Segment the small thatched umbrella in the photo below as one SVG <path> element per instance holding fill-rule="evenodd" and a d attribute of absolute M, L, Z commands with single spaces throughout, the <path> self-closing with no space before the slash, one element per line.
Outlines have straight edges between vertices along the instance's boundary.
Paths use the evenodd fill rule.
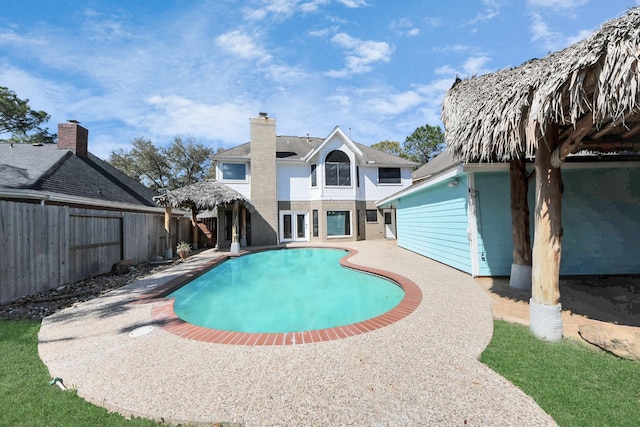
<path fill-rule="evenodd" d="M 224 184 L 211 180 L 206 180 L 170 191 L 164 195 L 154 197 L 156 204 L 167 207 L 167 215 L 171 215 L 171 208 L 179 208 L 190 209 L 192 213 L 192 222 L 194 229 L 194 242 L 197 242 L 197 212 L 205 210 L 212 210 L 220 206 L 233 206 L 233 212 L 232 251 L 238 250 L 239 240 L 238 213 L 240 203 L 251 212 L 255 209 L 243 195 Z"/>
<path fill-rule="evenodd" d="M 570 47 L 541 59 L 534 59 L 518 67 L 462 81 L 458 80 L 446 95 L 443 106 L 442 119 L 445 126 L 447 146 L 457 159 L 464 161 L 511 161 L 512 211 L 514 234 L 514 261 L 526 262 L 527 251 L 531 254 L 526 203 L 527 181 L 524 157 L 535 157 L 536 195 L 535 222 L 535 238 L 532 257 L 531 329 L 541 338 L 558 339 L 562 336 L 559 278 L 562 233 L 561 212 L 562 180 L 559 167 L 569 154 L 582 150 L 602 152 L 640 150 L 640 114 L 640 8 L 633 8 L 621 17 L 607 22 L 588 38 Z M 526 216 L 516 214 L 525 211 Z"/>

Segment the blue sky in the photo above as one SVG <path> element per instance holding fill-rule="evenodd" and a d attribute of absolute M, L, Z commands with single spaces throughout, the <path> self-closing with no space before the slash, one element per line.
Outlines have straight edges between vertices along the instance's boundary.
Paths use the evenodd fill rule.
<path fill-rule="evenodd" d="M 216 0 L 212 1 L 26 0 L 3 2 L 0 15 L 0 83 L 30 101 L 30 107 L 51 114 L 50 129 L 57 133 L 57 123 L 76 118 L 89 130 L 89 151 L 105 159 L 113 149 L 128 147 L 132 139 L 145 136 L 158 145 L 168 145 L 177 134 L 215 148 L 236 146 L 249 140 L 249 118 L 265 111 L 277 119 L 277 134 L 326 137 L 337 124 L 352 135 L 353 140 L 369 145 L 384 140 L 402 141 L 418 127 L 426 124 L 439 125 L 442 99 L 457 75 L 462 78 L 507 68 L 563 48 L 589 35 L 607 20 L 622 14 L 629 8 L 640 4 L 640 0 L 383 0 Z"/>

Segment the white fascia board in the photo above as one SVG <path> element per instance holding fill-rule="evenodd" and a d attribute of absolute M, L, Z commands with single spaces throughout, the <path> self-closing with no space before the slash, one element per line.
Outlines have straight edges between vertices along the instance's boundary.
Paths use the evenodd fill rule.
<path fill-rule="evenodd" d="M 219 156 L 214 158 L 211 160 L 218 162 L 232 162 L 239 163 L 249 162 L 250 160 L 250 156 Z"/>
<path fill-rule="evenodd" d="M 374 161 L 371 161 L 363 165 L 364 166 L 376 167 L 376 168 L 380 167 L 397 168 L 411 168 L 415 165 L 409 164 L 387 163 L 378 163 Z"/>
<path fill-rule="evenodd" d="M 154 213 L 164 213 L 165 207 L 154 207 L 115 202 L 94 199 L 57 193 L 50 193 L 34 190 L 8 189 L 0 189 L 0 198 L 22 199 L 31 200 L 39 200 L 44 203 L 51 202 L 67 204 L 73 204 L 114 209 L 130 210 Z M 175 211 L 179 213 L 184 212 L 180 210 Z"/>
<path fill-rule="evenodd" d="M 308 162 L 303 159 L 285 159 L 279 158 L 281 159 L 276 159 L 276 163 L 283 163 L 300 164 L 304 164 Z"/>
<path fill-rule="evenodd" d="M 320 145 L 306 155 L 303 160 L 307 162 L 323 148 L 336 134 L 345 142 L 356 155 L 363 159 L 364 164 L 365 163 L 369 162 L 364 154 L 353 142 L 344 132 L 338 125 L 333 130 L 323 141 Z"/>
<path fill-rule="evenodd" d="M 464 164 L 463 168 L 464 172 L 488 172 L 505 171 L 509 171 L 509 163 L 471 163 L 467 164 Z"/>
<path fill-rule="evenodd" d="M 388 207 L 392 205 L 400 198 L 414 193 L 442 182 L 450 179 L 463 173 L 464 170 L 462 165 L 455 165 L 457 166 L 444 172 L 430 179 L 426 179 L 418 183 L 376 202 L 376 206 L 380 208 L 384 207 Z"/>

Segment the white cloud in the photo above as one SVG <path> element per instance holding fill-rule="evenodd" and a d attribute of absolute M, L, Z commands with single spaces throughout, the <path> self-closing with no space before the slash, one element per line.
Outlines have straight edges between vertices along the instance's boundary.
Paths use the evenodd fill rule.
<path fill-rule="evenodd" d="M 239 30 L 235 30 L 224 34 L 222 34 L 215 38 L 215 44 L 222 49 L 242 59 L 254 59 L 260 61 L 267 61 L 272 59 L 271 55 L 267 53 L 267 51 L 254 42 L 253 38 Z"/>
<path fill-rule="evenodd" d="M 528 3 L 533 6 L 540 7 L 547 7 L 555 9 L 572 9 L 586 4 L 590 0 L 528 0 Z"/>
<path fill-rule="evenodd" d="M 59 111 L 62 103 L 66 101 L 65 96 L 65 92 L 71 89 L 67 86 L 61 86 L 40 78 L 25 71 L 0 62 L 0 85 L 7 87 L 11 90 L 21 99 L 28 99 L 30 107 L 35 110 L 42 110 L 52 115 Z M 55 117 L 63 121 L 73 117 Z"/>
<path fill-rule="evenodd" d="M 366 0 L 336 0 L 340 3 L 349 8 L 357 8 L 365 6 L 369 6 Z"/>
<path fill-rule="evenodd" d="M 344 48 L 347 54 L 345 61 L 345 69 L 338 71 L 331 71 L 326 74 L 332 77 L 342 77 L 354 74 L 360 74 L 368 72 L 372 70 L 373 64 L 382 62 L 386 63 L 389 62 L 393 49 L 387 42 L 365 41 L 352 37 L 345 33 L 338 33 L 330 40 L 335 44 Z"/>
<path fill-rule="evenodd" d="M 434 70 L 435 74 L 442 75 L 458 75 L 459 71 L 450 65 L 447 65 L 449 64 L 439 67 Z"/>
<path fill-rule="evenodd" d="M 390 115 L 396 115 L 401 114 L 421 104 L 424 100 L 416 91 L 407 91 L 401 93 L 391 94 L 381 98 L 373 98 L 369 100 L 363 108 L 365 111 L 369 111 L 375 114 Z"/>
<path fill-rule="evenodd" d="M 500 2 L 495 0 L 482 0 L 485 7 L 482 11 L 478 12 L 476 15 L 469 23 L 471 25 L 481 22 L 486 22 L 491 20 L 500 15 Z"/>
<path fill-rule="evenodd" d="M 84 32 L 89 39 L 98 40 L 102 43 L 106 41 L 116 41 L 126 39 L 132 36 L 132 34 L 126 25 L 126 16 L 122 16 L 115 14 L 103 14 L 91 9 L 85 9 L 84 14 L 87 19 L 84 23 Z"/>
<path fill-rule="evenodd" d="M 531 26 L 531 40 L 539 44 L 542 48 L 548 52 L 557 51 L 577 42 L 591 35 L 592 31 L 590 30 L 580 30 L 576 35 L 570 36 L 566 36 L 560 32 L 556 31 L 552 31 L 539 13 L 533 12 L 531 15 L 532 19 Z"/>
<path fill-rule="evenodd" d="M 289 18 L 297 13 L 311 13 L 318 12 L 322 6 L 329 4 L 331 0 L 311 0 L 307 1 L 293 0 L 263 0 L 263 7 L 253 8 L 244 8 L 243 11 L 245 19 L 251 21 L 260 21 L 269 18 L 280 20 L 284 20 Z M 348 8 L 356 8 L 368 6 L 366 0 L 334 0 Z"/>
<path fill-rule="evenodd" d="M 459 54 L 486 55 L 483 49 L 477 46 L 460 44 L 456 44 L 454 45 L 448 45 L 440 47 L 436 47 L 432 49 L 435 52 L 439 52 Z"/>
<path fill-rule="evenodd" d="M 263 20 L 270 16 L 273 16 L 278 19 L 286 19 L 295 13 L 299 0 L 268 0 L 263 2 L 265 5 L 259 8 L 244 8 L 245 19 L 253 21 Z"/>
<path fill-rule="evenodd" d="M 419 28 L 415 27 L 410 19 L 406 18 L 400 18 L 402 19 L 393 20 L 390 25 L 390 29 L 397 34 L 401 36 L 413 37 L 419 35 L 420 31 Z"/>
<path fill-rule="evenodd" d="M 320 7 L 321 6 L 329 2 L 327 1 L 329 0 L 313 0 L 307 2 L 301 3 L 299 7 L 301 12 L 306 13 L 316 12 Z"/>
<path fill-rule="evenodd" d="M 482 55 L 484 56 L 472 56 L 467 58 L 462 65 L 461 70 L 447 64 L 439 67 L 434 70 L 434 73 L 440 75 L 454 77 L 458 76 L 463 77 L 467 77 L 485 74 L 492 71 L 492 70 L 484 66 L 492 59 L 490 57 Z"/>
<path fill-rule="evenodd" d="M 490 61 L 490 58 L 486 56 L 475 56 L 469 58 L 465 61 L 463 65 L 463 69 L 466 75 L 480 75 L 488 73 L 491 70 L 483 66 Z"/>
<path fill-rule="evenodd" d="M 163 96 L 155 95 L 146 100 L 147 104 L 153 108 L 144 117 L 149 129 L 153 129 L 162 139 L 166 140 L 176 135 L 189 135 L 197 138 L 210 140 L 214 136 L 219 140 L 240 143 L 245 141 L 248 128 L 248 117 L 257 111 L 253 104 L 240 99 L 218 104 L 210 104 L 198 102 L 176 95 Z"/>

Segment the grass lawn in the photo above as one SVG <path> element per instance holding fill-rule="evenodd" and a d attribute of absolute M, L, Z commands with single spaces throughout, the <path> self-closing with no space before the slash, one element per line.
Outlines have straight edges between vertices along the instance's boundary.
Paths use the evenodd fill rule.
<path fill-rule="evenodd" d="M 496 320 L 493 340 L 481 357 L 481 361 L 512 382 L 529 395 L 562 426 L 638 426 L 640 418 L 640 363 L 623 360 L 611 355 L 594 350 L 578 342 L 566 340 L 560 343 L 547 343 L 534 338 L 526 327 Z M 86 402 L 73 392 L 63 392 L 58 387 L 47 385 L 51 379 L 37 352 L 37 335 L 41 324 L 35 322 L 0 320 L 0 426 L 159 426 L 154 421 L 137 418 L 128 419 Z"/>
<path fill-rule="evenodd" d="M 525 326 L 495 320 L 495 327 L 493 340 L 481 356 L 481 361 L 509 380 L 534 399 L 561 426 L 640 426 L 640 362 L 624 360 L 594 349 L 574 340 L 564 340 L 559 343 L 548 343 L 536 339 Z"/>
<path fill-rule="evenodd" d="M 45 426 L 49 427 L 56 426 L 159 426 L 156 422 L 139 418 L 127 419 L 119 415 L 88 403 L 79 397 L 72 391 L 64 392 L 54 385 L 48 385 L 51 378 L 46 367 L 39 358 L 37 348 L 37 335 L 41 324 L 36 322 L 0 320 L 0 409 L 0 426 Z"/>

